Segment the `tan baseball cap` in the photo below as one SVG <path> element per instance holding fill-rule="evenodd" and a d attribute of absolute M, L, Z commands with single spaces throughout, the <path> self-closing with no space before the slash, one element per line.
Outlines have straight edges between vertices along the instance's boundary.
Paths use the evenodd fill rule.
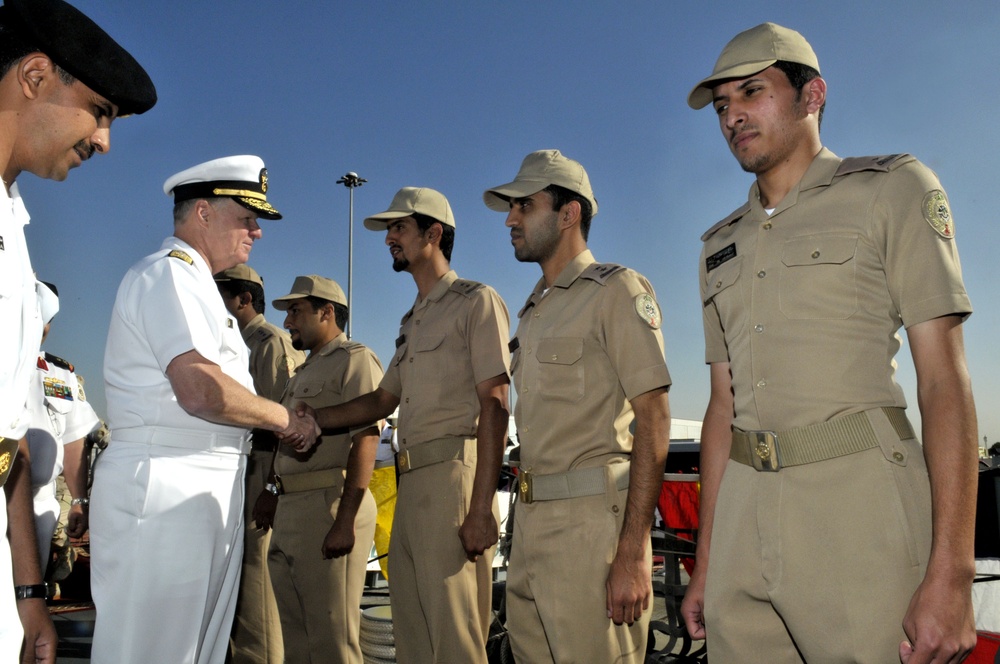
<path fill-rule="evenodd" d="M 428 188 L 404 187 L 396 193 L 387 211 L 367 217 L 364 221 L 365 228 L 375 231 L 384 231 L 391 221 L 417 214 L 425 215 L 453 228 L 455 227 L 455 220 L 449 203 L 446 197 L 438 191 Z"/>
<path fill-rule="evenodd" d="M 564 156 L 557 150 L 541 150 L 529 154 L 525 157 L 513 182 L 489 189 L 482 194 L 486 206 L 495 211 L 508 212 L 510 208 L 509 199 L 523 198 L 533 195 L 551 185 L 561 186 L 587 199 L 592 206 L 592 215 L 597 215 L 598 207 L 587 173 L 580 163 Z"/>
<path fill-rule="evenodd" d="M 215 282 L 225 282 L 239 280 L 252 282 L 263 286 L 263 280 L 257 272 L 247 264 L 240 264 L 222 271 L 214 275 Z"/>
<path fill-rule="evenodd" d="M 713 102 L 712 89 L 719 81 L 750 76 L 766 69 L 780 60 L 806 65 L 819 72 L 818 60 L 811 46 L 799 32 L 769 22 L 762 24 L 738 34 L 725 46 L 711 75 L 698 83 L 689 94 L 687 100 L 689 106 L 694 109 L 700 109 Z"/>
<path fill-rule="evenodd" d="M 310 296 L 347 306 L 347 299 L 339 284 L 331 279 L 315 275 L 296 276 L 290 294 L 272 300 L 272 305 L 276 310 L 285 311 L 290 307 L 292 301 Z"/>

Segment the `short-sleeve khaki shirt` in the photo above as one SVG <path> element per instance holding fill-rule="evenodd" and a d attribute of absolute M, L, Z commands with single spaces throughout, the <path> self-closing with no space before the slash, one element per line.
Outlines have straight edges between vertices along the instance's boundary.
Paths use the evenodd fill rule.
<path fill-rule="evenodd" d="M 475 437 L 480 409 L 476 388 L 479 383 L 500 375 L 509 375 L 509 315 L 503 300 L 492 288 L 477 282 L 459 279 L 454 271 L 448 271 L 423 301 L 418 300 L 402 319 L 396 352 L 379 387 L 400 398 L 398 429 L 398 441 L 401 450 L 426 442 L 447 437 Z"/>
<path fill-rule="evenodd" d="M 281 401 L 290 408 L 301 401 L 315 409 L 341 404 L 374 391 L 382 377 L 382 366 L 374 352 L 360 343 L 350 340 L 343 333 L 311 354 L 290 379 Z M 298 454 L 288 445 L 279 445 L 275 463 L 275 471 L 279 476 L 335 468 L 346 468 L 353 435 L 376 424 L 370 424 L 325 434 L 308 454 Z"/>
<path fill-rule="evenodd" d="M 302 364 L 306 358 L 305 353 L 292 347 L 291 338 L 286 332 L 267 321 L 262 314 L 258 314 L 241 331 L 242 336 L 250 351 L 250 371 L 257 394 L 273 401 L 280 401 L 285 386 L 296 367 Z"/>
<path fill-rule="evenodd" d="M 603 465 L 614 458 L 631 454 L 632 436 L 628 429 L 634 417 L 630 400 L 642 394 L 672 384 L 665 361 L 660 314 L 651 285 L 641 274 L 620 266 L 596 263 L 589 249 L 573 259 L 546 293 L 541 279 L 522 310 L 515 338 L 512 366 L 514 386 L 517 394 L 515 409 L 522 468 L 544 474 Z"/>
<path fill-rule="evenodd" d="M 747 430 L 779 430 L 823 422 L 835 417 L 881 406 L 905 407 L 905 398 L 894 378 L 894 357 L 901 345 L 898 329 L 952 313 L 966 317 L 972 310 L 961 276 L 952 218 L 937 176 L 910 155 L 842 159 L 823 148 L 801 180 L 769 216 L 759 202 L 756 182 L 751 188 L 748 203 L 706 233 L 699 267 L 707 363 L 728 362 L 732 373 L 735 403 L 735 426 Z"/>

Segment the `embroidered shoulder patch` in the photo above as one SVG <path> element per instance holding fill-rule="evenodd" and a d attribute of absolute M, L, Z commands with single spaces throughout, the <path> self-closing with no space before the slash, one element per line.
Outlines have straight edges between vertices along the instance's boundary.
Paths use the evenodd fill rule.
<path fill-rule="evenodd" d="M 167 257 L 176 258 L 182 260 L 190 265 L 193 265 L 193 259 L 184 251 L 175 249 L 168 253 Z"/>
<path fill-rule="evenodd" d="M 653 296 L 647 293 L 643 293 L 636 296 L 635 301 L 635 309 L 639 317 L 653 329 L 659 329 L 662 323 L 662 317 L 658 305 Z"/>
<path fill-rule="evenodd" d="M 946 239 L 953 239 L 955 235 L 955 228 L 947 198 L 943 191 L 936 189 L 925 194 L 922 206 L 924 218 L 937 233 Z"/>

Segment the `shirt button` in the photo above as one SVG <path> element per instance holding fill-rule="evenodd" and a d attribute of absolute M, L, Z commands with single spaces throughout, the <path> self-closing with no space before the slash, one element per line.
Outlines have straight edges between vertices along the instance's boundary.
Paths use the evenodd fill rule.
<path fill-rule="evenodd" d="M 761 380 L 756 383 L 757 387 L 762 388 L 766 387 L 767 384 L 765 380 Z"/>
<path fill-rule="evenodd" d="M 413 362 L 413 358 L 409 358 L 409 363 L 412 363 Z"/>
<path fill-rule="evenodd" d="M 763 229 L 766 230 L 770 230 L 772 226 L 771 222 L 767 222 L 763 224 Z"/>
<path fill-rule="evenodd" d="M 537 318 L 541 315 L 536 311 L 533 315 L 534 318 Z"/>
<path fill-rule="evenodd" d="M 763 278 L 766 276 L 766 272 L 763 270 L 762 270 L 757 273 L 758 278 Z"/>
<path fill-rule="evenodd" d="M 764 326 L 760 324 L 757 324 L 754 328 L 755 332 L 760 333 L 764 332 Z"/>
<path fill-rule="evenodd" d="M 715 285 L 715 288 L 719 289 L 722 285 L 722 281 L 720 280 L 721 281 L 717 281 Z"/>
<path fill-rule="evenodd" d="M 820 256 L 820 252 L 817 250 L 811 254 L 811 256 L 814 260 Z"/>
<path fill-rule="evenodd" d="M 415 323 L 415 325 L 419 325 L 421 321 L 420 320 L 416 320 Z"/>
<path fill-rule="evenodd" d="M 406 398 L 405 401 L 405 403 L 409 403 L 410 402 L 410 398 Z"/>

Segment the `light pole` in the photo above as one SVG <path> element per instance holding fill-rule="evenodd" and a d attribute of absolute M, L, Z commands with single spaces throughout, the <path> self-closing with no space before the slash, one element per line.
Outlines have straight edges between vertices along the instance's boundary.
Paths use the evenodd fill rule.
<path fill-rule="evenodd" d="M 353 209 L 354 189 L 363 185 L 367 180 L 359 177 L 355 172 L 348 172 L 335 183 L 342 184 L 349 189 L 350 193 L 349 214 L 349 245 L 348 268 L 348 281 L 347 304 L 349 313 L 348 318 L 346 334 L 349 340 L 352 336 L 352 323 L 354 316 L 353 307 Z"/>

